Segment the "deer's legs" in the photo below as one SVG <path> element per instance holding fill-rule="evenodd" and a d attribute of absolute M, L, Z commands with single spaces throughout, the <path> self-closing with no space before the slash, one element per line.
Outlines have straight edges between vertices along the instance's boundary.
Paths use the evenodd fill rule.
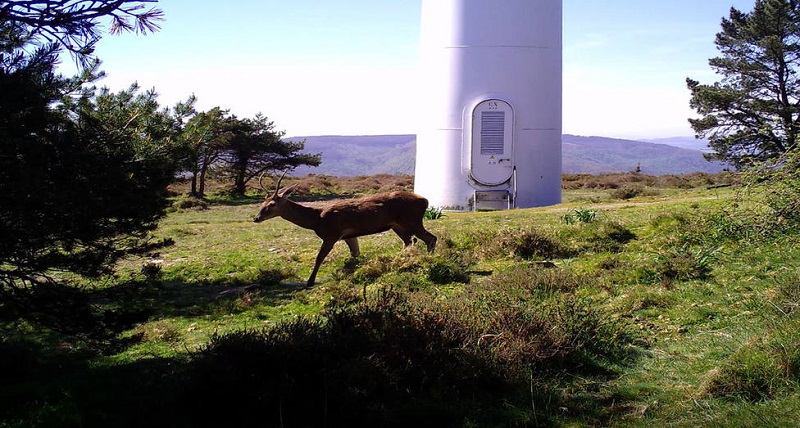
<path fill-rule="evenodd" d="M 395 226 L 396 227 L 392 227 L 392 229 L 400 238 L 403 242 L 404 243 L 404 247 L 408 247 L 412 245 L 413 243 L 412 238 L 412 234 L 408 233 L 405 229 Z"/>
<path fill-rule="evenodd" d="M 426 244 L 428 252 L 433 252 L 435 248 L 437 240 L 436 236 L 432 234 L 422 227 L 420 227 L 417 232 L 414 233 L 414 235 L 421 239 Z"/>
<path fill-rule="evenodd" d="M 321 265 L 325 258 L 331 251 L 336 241 L 323 241 L 322 245 L 320 249 L 316 258 L 315 265 L 311 274 L 307 282 L 307 286 L 310 286 L 314 285 L 315 279 L 318 271 Z"/>
<path fill-rule="evenodd" d="M 344 240 L 345 242 L 348 246 L 350 250 L 351 256 L 354 258 L 359 256 L 360 252 L 359 246 L 357 238 L 349 238 Z"/>
<path fill-rule="evenodd" d="M 409 223 L 411 224 L 406 225 L 409 232 L 405 232 L 405 229 L 401 229 L 403 233 L 407 234 L 407 238 L 403 238 L 403 234 L 401 237 L 408 246 L 411 241 L 411 236 L 414 236 L 422 240 L 426 244 L 428 252 L 433 252 L 435 248 L 437 240 L 436 236 L 427 231 L 424 227 L 421 217 L 418 222 L 416 221 Z M 400 235 L 399 231 L 396 229 L 394 230 Z"/>

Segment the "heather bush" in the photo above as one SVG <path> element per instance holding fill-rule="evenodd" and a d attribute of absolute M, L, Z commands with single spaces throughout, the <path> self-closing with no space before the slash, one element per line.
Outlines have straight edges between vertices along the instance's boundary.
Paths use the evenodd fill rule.
<path fill-rule="evenodd" d="M 491 235 L 493 239 L 484 245 L 475 249 L 483 259 L 498 256 L 514 257 L 528 260 L 536 258 L 546 260 L 567 257 L 571 256 L 567 250 L 553 237 L 542 231 L 532 228 L 503 228 Z"/>
<path fill-rule="evenodd" d="M 633 198 L 640 195 L 643 191 L 643 187 L 628 185 L 621 187 L 615 188 L 611 193 L 612 198 L 625 200 Z"/>
<path fill-rule="evenodd" d="M 435 284 L 462 283 L 470 283 L 470 277 L 464 265 L 454 258 L 438 257 L 431 260 L 427 268 L 427 276 L 429 280 Z"/>
<path fill-rule="evenodd" d="M 647 282 L 654 283 L 659 283 L 665 286 L 671 286 L 675 281 L 704 280 L 709 278 L 713 269 L 713 263 L 717 258 L 718 249 L 711 249 L 704 247 L 696 247 L 682 246 L 678 248 L 667 248 L 654 255 L 651 263 L 644 267 L 642 273 L 642 279 Z"/>
<path fill-rule="evenodd" d="M 172 205 L 172 210 L 196 210 L 200 211 L 205 210 L 209 208 L 209 204 L 206 200 L 199 198 L 191 196 L 183 196 L 175 199 Z"/>
<path fill-rule="evenodd" d="M 533 420 L 522 402 L 511 412 L 507 404 L 542 397 L 530 397 L 530 378 L 543 379 L 563 369 L 621 363 L 629 357 L 629 348 L 636 340 L 624 324 L 571 293 L 589 279 L 555 270 L 517 268 L 441 299 L 436 292 L 399 292 L 383 289 L 370 291 L 361 298 L 344 298 L 342 304 L 328 306 L 320 317 L 291 319 L 265 329 L 218 335 L 194 356 L 186 400 L 194 410 L 190 416 L 206 423 L 286 425 L 360 425 L 401 426 L 420 425 L 454 426 L 457 421 L 481 425 L 481 421 L 500 420 L 523 425 Z M 213 411 L 221 407 L 232 410 L 226 413 Z"/>

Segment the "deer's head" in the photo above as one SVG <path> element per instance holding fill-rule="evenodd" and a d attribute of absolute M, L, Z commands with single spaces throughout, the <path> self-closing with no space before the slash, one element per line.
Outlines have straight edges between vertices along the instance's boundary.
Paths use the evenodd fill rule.
<path fill-rule="evenodd" d="M 265 199 L 260 208 L 258 214 L 254 217 L 253 221 L 257 223 L 282 215 L 283 208 L 288 200 L 287 196 L 294 190 L 295 186 L 282 189 L 280 187 L 281 182 L 286 173 L 285 171 L 278 181 L 274 192 L 272 193 L 267 192 Z M 259 183 L 266 192 L 266 189 L 262 183 L 262 176 L 259 181 Z"/>

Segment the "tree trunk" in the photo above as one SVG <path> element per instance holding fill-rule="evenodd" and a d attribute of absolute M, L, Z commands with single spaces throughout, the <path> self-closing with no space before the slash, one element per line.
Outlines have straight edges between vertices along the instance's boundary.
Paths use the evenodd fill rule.
<path fill-rule="evenodd" d="M 203 199 L 205 196 L 204 189 L 205 191 L 205 177 L 207 168 L 203 167 L 200 172 L 199 179 L 199 188 L 196 197 Z"/>
<path fill-rule="evenodd" d="M 239 168 L 237 168 L 234 181 L 234 187 L 233 192 L 235 195 L 242 196 L 244 195 L 246 190 L 245 185 L 245 171 Z"/>
<path fill-rule="evenodd" d="M 211 162 L 210 158 L 208 156 L 204 156 L 199 173 L 199 179 L 197 197 L 202 199 L 205 198 L 205 177 Z"/>
<path fill-rule="evenodd" d="M 197 195 L 197 187 L 198 175 L 197 171 L 192 171 L 190 195 L 196 197 Z"/>

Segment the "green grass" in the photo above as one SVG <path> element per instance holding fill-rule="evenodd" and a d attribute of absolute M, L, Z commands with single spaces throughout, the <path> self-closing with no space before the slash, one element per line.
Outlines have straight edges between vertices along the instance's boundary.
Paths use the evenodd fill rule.
<path fill-rule="evenodd" d="M 444 426 L 792 426 L 800 419 L 800 250 L 796 233 L 760 239 L 726 239 L 726 220 L 705 221 L 713 211 L 730 204 L 734 190 L 698 188 L 641 193 L 628 199 L 615 198 L 607 189 L 566 191 L 563 204 L 551 207 L 495 212 L 451 213 L 426 220 L 425 227 L 440 238 L 436 253 L 427 255 L 420 243 L 408 251 L 391 232 L 360 239 L 362 256 L 352 260 L 345 244 L 338 244 L 322 266 L 315 287 L 304 287 L 321 241 L 313 233 L 276 218 L 257 225 L 251 222 L 258 203 L 188 207 L 169 214 L 154 235 L 176 242 L 145 259 L 131 259 L 119 266 L 117 276 L 85 285 L 96 308 L 138 310 L 146 316 L 119 333 L 114 347 L 104 347 L 9 317 L 3 318 L 0 369 L 14 375 L 0 383 L 0 426 L 191 425 L 200 421 L 239 426 L 260 425 L 378 424 L 400 426 L 424 420 Z"/>

